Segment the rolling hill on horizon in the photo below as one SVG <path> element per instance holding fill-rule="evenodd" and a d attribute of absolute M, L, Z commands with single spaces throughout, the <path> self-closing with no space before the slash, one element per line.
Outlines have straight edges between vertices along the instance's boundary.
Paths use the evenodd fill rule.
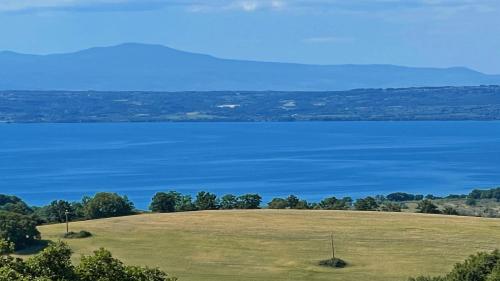
<path fill-rule="evenodd" d="M 345 90 L 361 88 L 392 88 L 438 86 L 467 86 L 500 84 L 500 75 L 488 75 L 463 67 L 441 68 L 423 68 L 388 65 L 310 65 L 290 63 L 264 62 L 222 59 L 211 56 L 181 51 L 163 46 L 133 43 L 128 43 L 115 46 L 92 48 L 72 53 L 43 55 L 22 54 L 8 51 L 0 52 L 0 90 L 66 90 L 129 91 L 210 91 L 233 90 L 262 91 L 270 90 L 281 91 L 322 91 Z"/>

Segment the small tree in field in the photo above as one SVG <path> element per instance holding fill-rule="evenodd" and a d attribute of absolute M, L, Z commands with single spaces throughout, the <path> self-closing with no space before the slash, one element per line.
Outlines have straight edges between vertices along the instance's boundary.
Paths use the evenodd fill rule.
<path fill-rule="evenodd" d="M 419 213 L 437 214 L 441 213 L 436 205 L 432 203 L 432 201 L 426 199 L 419 202 L 417 208 Z"/>

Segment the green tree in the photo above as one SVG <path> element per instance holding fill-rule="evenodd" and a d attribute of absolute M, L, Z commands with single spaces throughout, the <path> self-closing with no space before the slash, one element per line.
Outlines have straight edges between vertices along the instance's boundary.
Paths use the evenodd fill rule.
<path fill-rule="evenodd" d="M 309 204 L 306 200 L 301 200 L 295 205 L 295 209 L 303 210 L 310 209 L 311 209 L 311 208 Z"/>
<path fill-rule="evenodd" d="M 260 203 L 261 205 L 262 198 L 260 195 L 256 194 L 244 194 L 246 195 L 239 196 L 238 199 L 238 208 L 241 209 L 256 209 L 260 208 Z"/>
<path fill-rule="evenodd" d="M 125 196 L 122 197 L 115 193 L 107 193 L 103 192 L 101 193 L 97 193 L 93 198 L 89 198 L 84 204 L 85 214 L 87 218 L 92 219 L 105 218 L 109 217 L 124 216 L 133 214 L 133 203 L 129 201 L 127 197 Z"/>
<path fill-rule="evenodd" d="M 58 242 L 50 245 L 39 254 L 29 259 L 26 263 L 31 276 L 48 278 L 49 280 L 68 281 L 73 281 L 77 279 L 71 260 L 72 252 L 68 245 L 62 242 Z"/>
<path fill-rule="evenodd" d="M 112 257 L 112 254 L 108 251 L 102 248 L 96 251 L 95 251 L 93 255 L 83 256 L 80 263 L 76 268 L 76 272 L 78 276 L 80 281 L 130 281 L 129 275 L 126 273 L 124 264 L 120 261 Z"/>
<path fill-rule="evenodd" d="M 218 209 L 218 204 L 216 195 L 209 192 L 202 191 L 197 194 L 197 196 L 195 202 L 196 207 L 200 210 L 214 210 Z"/>
<path fill-rule="evenodd" d="M 432 201 L 425 199 L 427 200 L 423 200 L 418 203 L 417 208 L 418 212 L 421 213 L 437 214 L 441 213 L 436 205 L 432 203 Z"/>
<path fill-rule="evenodd" d="M 152 200 L 150 207 L 149 207 L 152 212 L 157 212 L 161 213 L 174 212 L 176 211 L 176 204 L 178 200 L 177 196 L 173 193 L 169 193 L 159 192 L 157 193 L 156 193 Z"/>
<path fill-rule="evenodd" d="M 345 199 L 340 200 L 335 197 L 329 197 L 324 199 L 319 203 L 319 207 L 322 209 L 329 210 L 344 210 L 349 209 L 352 199 L 349 197 L 343 198 Z"/>
<path fill-rule="evenodd" d="M 47 218 L 49 222 L 57 222 L 62 223 L 66 221 L 66 210 L 68 213 L 68 219 L 70 220 L 73 218 L 74 214 L 74 210 L 72 206 L 69 202 L 62 200 L 55 200 L 50 203 L 47 207 L 46 212 Z"/>
<path fill-rule="evenodd" d="M 271 209 L 285 209 L 289 206 L 287 200 L 282 198 L 273 198 L 268 204 L 268 208 Z"/>
<path fill-rule="evenodd" d="M 288 204 L 288 207 L 292 209 L 296 209 L 296 207 L 300 200 L 297 196 L 293 195 L 289 195 L 286 200 Z"/>
<path fill-rule="evenodd" d="M 223 209 L 236 209 L 238 206 L 238 201 L 236 196 L 231 194 L 227 194 L 222 197 L 220 201 L 220 208 Z"/>
<path fill-rule="evenodd" d="M 176 205 L 176 211 L 181 212 L 191 211 L 195 211 L 197 210 L 197 206 L 193 203 L 192 197 L 189 195 L 181 195 L 179 194 Z"/>
<path fill-rule="evenodd" d="M 415 200 L 415 195 L 402 192 L 395 192 L 397 193 L 392 193 L 386 196 L 386 199 L 390 201 L 400 202 L 405 201 L 410 201 Z"/>
<path fill-rule="evenodd" d="M 29 215 L 33 213 L 33 210 L 23 201 L 19 198 L 15 196 L 12 196 L 0 194 L 0 210 L 17 213 L 25 215 Z"/>
<path fill-rule="evenodd" d="M 377 210 L 379 206 L 375 199 L 372 197 L 367 197 L 363 199 L 358 199 L 355 204 L 355 209 L 361 211 L 373 211 Z"/>
<path fill-rule="evenodd" d="M 37 220 L 30 216 L 10 212 L 0 211 L 0 239 L 2 239 L 14 243 L 16 249 L 20 249 L 28 246 L 33 244 L 40 239 L 40 234 L 36 228 L 37 224 Z"/>

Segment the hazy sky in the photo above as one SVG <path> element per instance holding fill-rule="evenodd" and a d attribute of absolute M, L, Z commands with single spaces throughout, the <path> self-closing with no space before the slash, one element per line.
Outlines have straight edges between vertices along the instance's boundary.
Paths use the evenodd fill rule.
<path fill-rule="evenodd" d="M 465 66 L 487 73 L 500 73 L 500 0 L 202 0 L 0 0 L 0 49 L 39 54 L 73 51 L 89 47 L 113 45 L 125 42 L 157 43 L 184 50 L 209 54 L 226 58 L 323 64 L 370 64 L 374 63 L 416 66 Z"/>

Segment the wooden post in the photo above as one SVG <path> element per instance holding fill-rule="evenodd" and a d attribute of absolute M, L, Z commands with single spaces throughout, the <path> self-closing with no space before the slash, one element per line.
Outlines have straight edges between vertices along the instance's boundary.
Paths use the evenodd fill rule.
<path fill-rule="evenodd" d="M 334 237 L 332 232 L 331 234 L 331 238 L 332 254 L 332 261 L 335 260 L 335 252 L 334 241 Z"/>
<path fill-rule="evenodd" d="M 69 214 L 68 210 L 65 211 L 66 221 L 66 234 L 70 233 L 69 232 L 69 223 L 68 214 Z"/>

